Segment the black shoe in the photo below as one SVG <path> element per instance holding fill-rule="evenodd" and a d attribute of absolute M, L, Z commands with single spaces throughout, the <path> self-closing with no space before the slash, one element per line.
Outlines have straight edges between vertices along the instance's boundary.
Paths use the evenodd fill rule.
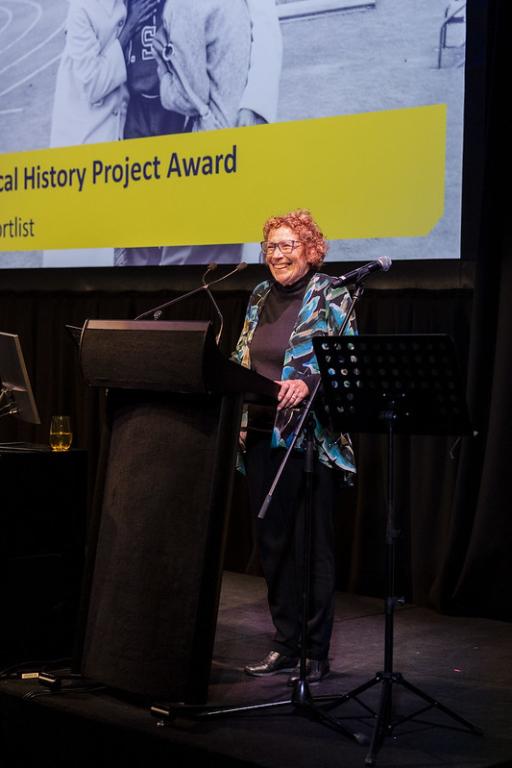
<path fill-rule="evenodd" d="M 268 676 L 293 671 L 297 663 L 297 656 L 286 656 L 276 651 L 271 651 L 262 661 L 254 665 L 249 665 L 245 667 L 245 673 L 252 676 L 261 677 Z"/>
<path fill-rule="evenodd" d="M 330 668 L 328 659 L 306 659 L 306 681 L 309 683 L 318 683 L 330 673 Z M 300 678 L 300 662 L 299 662 L 288 680 L 288 685 L 293 686 Z"/>

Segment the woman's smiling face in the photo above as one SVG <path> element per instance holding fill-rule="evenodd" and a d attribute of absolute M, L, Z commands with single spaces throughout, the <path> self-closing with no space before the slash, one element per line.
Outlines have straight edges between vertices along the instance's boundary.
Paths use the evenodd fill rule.
<path fill-rule="evenodd" d="M 270 231 L 267 239 L 267 243 L 276 245 L 285 242 L 287 243 L 294 242 L 294 247 L 289 253 L 283 254 L 277 246 L 272 251 L 268 250 L 266 258 L 266 262 L 274 279 L 282 285 L 291 285 L 301 278 L 309 271 L 310 265 L 307 258 L 306 247 L 299 239 L 297 234 L 289 226 L 281 226 Z"/>

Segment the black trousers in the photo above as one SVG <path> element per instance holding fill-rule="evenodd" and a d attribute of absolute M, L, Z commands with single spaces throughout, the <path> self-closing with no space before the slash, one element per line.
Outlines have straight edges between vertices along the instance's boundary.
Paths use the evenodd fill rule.
<path fill-rule="evenodd" d="M 299 656 L 301 641 L 305 483 L 304 474 L 304 454 L 294 451 L 263 520 L 257 519 L 257 514 L 286 451 L 270 448 L 270 435 L 248 431 L 246 462 L 251 508 L 255 525 L 261 563 L 268 589 L 268 600 L 275 631 L 272 649 L 291 656 Z M 328 654 L 334 615 L 335 567 L 333 513 L 338 486 L 336 472 L 315 461 L 314 504 L 312 524 L 311 580 L 307 632 L 307 657 L 315 659 L 325 659 Z"/>

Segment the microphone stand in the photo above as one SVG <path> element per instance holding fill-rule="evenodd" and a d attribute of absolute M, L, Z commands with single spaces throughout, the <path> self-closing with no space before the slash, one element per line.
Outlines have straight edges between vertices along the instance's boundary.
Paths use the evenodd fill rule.
<path fill-rule="evenodd" d="M 321 384 L 321 380 L 319 376 L 311 395 L 307 402 L 302 415 L 293 434 L 292 440 L 279 467 L 273 482 L 265 499 L 258 513 L 258 518 L 263 519 L 272 500 L 273 494 L 279 482 L 288 461 L 290 455 L 296 444 L 308 416 Z M 361 283 L 358 283 L 351 297 L 351 301 L 339 335 L 342 336 L 345 332 L 356 305 L 364 293 L 364 289 Z"/>
<path fill-rule="evenodd" d="M 202 278 L 202 282 L 208 297 L 213 305 L 218 317 L 220 321 L 219 331 L 216 336 L 216 343 L 218 347 L 223 330 L 223 316 L 214 297 L 209 288 L 209 285 L 206 281 L 206 276 L 209 270 L 217 268 L 217 264 L 210 264 L 206 272 Z"/>
<path fill-rule="evenodd" d="M 219 706 L 212 704 L 201 705 L 173 704 L 153 705 L 150 712 L 163 724 L 166 719 L 173 719 L 181 715 L 201 719 L 241 712 L 249 712 L 286 706 L 290 706 L 304 714 L 309 715 L 328 727 L 361 745 L 368 744 L 368 737 L 362 733 L 350 731 L 338 720 L 318 707 L 311 693 L 306 672 L 307 630 L 310 588 L 311 536 L 311 525 L 314 502 L 313 496 L 314 460 L 314 422 L 312 407 L 321 383 L 320 375 L 306 404 L 301 417 L 293 434 L 292 441 L 280 465 L 270 489 L 258 513 L 260 519 L 265 517 L 274 492 L 279 482 L 294 447 L 306 423 L 306 445 L 304 469 L 306 486 L 304 524 L 304 545 L 303 554 L 304 570 L 302 590 L 301 645 L 299 678 L 294 682 L 291 698 L 283 700 L 256 704 Z M 362 282 L 357 282 L 339 335 L 343 335 L 354 312 L 355 307 L 364 292 Z M 343 697 L 332 695 L 327 698 L 327 703 Z"/>
<path fill-rule="evenodd" d="M 224 322 L 223 320 L 223 316 L 214 297 L 209 288 L 208 285 L 205 284 L 206 293 L 208 297 L 213 305 L 219 319 L 220 323 L 219 330 L 215 337 L 216 341 L 216 345 L 219 346 L 220 339 L 222 335 Z"/>

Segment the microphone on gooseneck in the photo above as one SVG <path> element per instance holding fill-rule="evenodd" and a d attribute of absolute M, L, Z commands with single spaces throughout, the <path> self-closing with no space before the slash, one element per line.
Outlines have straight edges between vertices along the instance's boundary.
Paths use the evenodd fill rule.
<path fill-rule="evenodd" d="M 207 286 L 209 287 L 223 281 L 231 276 L 237 272 L 244 270 L 248 266 L 246 262 L 240 262 L 235 268 L 226 274 L 219 278 L 208 283 Z"/>
<path fill-rule="evenodd" d="M 216 269 L 218 265 L 215 263 L 210 263 L 202 276 L 200 286 L 177 297 L 163 304 L 153 308 L 141 314 L 134 319 L 138 321 L 148 317 L 156 320 L 160 319 L 164 309 L 169 307 L 204 290 L 208 293 L 215 304 L 213 297 L 209 291 L 209 287 L 226 279 L 238 271 L 244 270 L 247 266 L 246 262 L 241 262 L 232 270 L 225 275 L 210 282 L 206 282 L 206 277 L 208 273 Z M 216 306 L 216 310 L 220 316 L 220 310 Z"/>
<path fill-rule="evenodd" d="M 359 284 L 375 271 L 387 271 L 391 268 L 392 261 L 389 257 L 383 256 L 376 260 L 368 263 L 341 276 L 335 279 L 332 285 L 336 288 L 353 283 Z"/>
<path fill-rule="evenodd" d="M 213 263 L 209 263 L 206 270 L 203 274 L 201 278 L 201 281 L 204 286 L 206 283 L 206 277 L 208 273 L 215 270 L 218 266 L 216 262 L 211 262 Z"/>

